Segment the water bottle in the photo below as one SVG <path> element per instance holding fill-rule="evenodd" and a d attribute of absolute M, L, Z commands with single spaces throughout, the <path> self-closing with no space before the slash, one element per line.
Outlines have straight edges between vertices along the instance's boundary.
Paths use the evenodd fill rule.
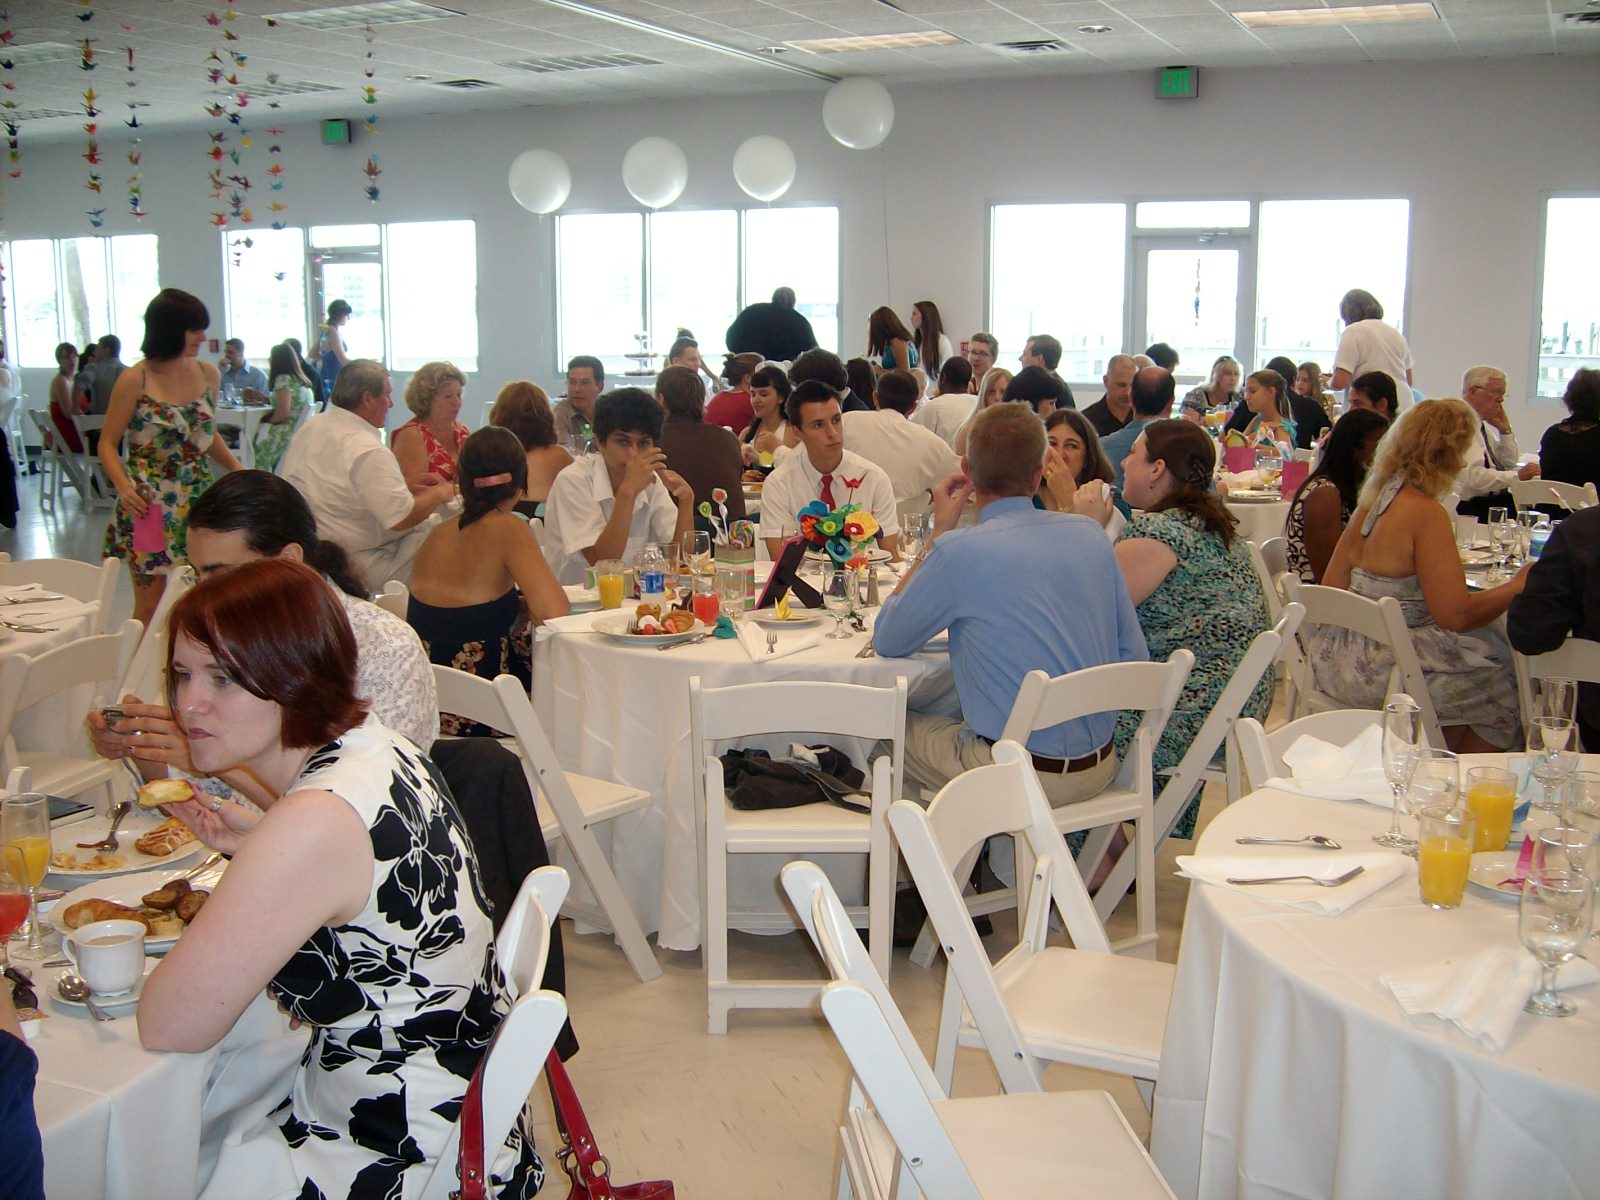
<path fill-rule="evenodd" d="M 640 602 L 658 604 L 664 607 L 667 603 L 666 588 L 666 560 L 661 551 L 654 545 L 647 545 L 636 560 L 636 572 Z"/>
<path fill-rule="evenodd" d="M 1538 560 L 1542 555 L 1543 550 L 1553 531 L 1553 524 L 1547 514 L 1540 514 L 1534 527 L 1530 532 L 1529 541 L 1529 556 L 1531 560 Z"/>

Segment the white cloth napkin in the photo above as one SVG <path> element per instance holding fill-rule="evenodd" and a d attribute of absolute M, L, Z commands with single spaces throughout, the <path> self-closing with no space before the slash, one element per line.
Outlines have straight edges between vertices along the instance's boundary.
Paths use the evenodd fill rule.
<path fill-rule="evenodd" d="M 1359 800 L 1387 809 L 1393 806 L 1393 792 L 1382 767 L 1382 727 L 1374 723 L 1347 745 L 1339 746 L 1308 736 L 1299 737 L 1282 755 L 1292 777 L 1275 777 L 1267 781 L 1267 786 L 1311 797 L 1346 801 Z"/>
<path fill-rule="evenodd" d="M 777 644 L 769 655 L 766 637 L 766 630 L 751 621 L 735 622 L 738 638 L 753 662 L 758 664 L 773 661 L 820 644 L 823 639 L 823 633 L 815 631 L 790 633 L 786 631 L 779 632 Z"/>
<path fill-rule="evenodd" d="M 45 591 L 38 583 L 30 583 L 0 587 L 0 596 L 8 599 L 42 601 L 57 601 L 65 599 L 63 595 Z"/>
<path fill-rule="evenodd" d="M 1540 982 L 1540 968 L 1532 955 L 1519 947 L 1494 947 L 1483 951 L 1380 975 L 1380 983 L 1393 994 L 1408 1015 L 1430 1014 L 1443 1018 L 1496 1054 L 1506 1047 L 1523 1011 L 1523 1005 Z M 1600 970 L 1582 958 L 1565 963 L 1557 976 L 1557 987 L 1563 991 L 1600 982 Z"/>
<path fill-rule="evenodd" d="M 549 619 L 536 628 L 536 640 L 544 640 L 557 634 L 582 633 L 591 632 L 594 622 L 601 617 L 613 615 L 619 610 L 600 610 L 569 614 Z"/>
<path fill-rule="evenodd" d="M 1412 870 L 1412 861 L 1396 853 L 1380 851 L 1341 851 L 1333 852 L 1295 852 L 1282 854 L 1179 856 L 1176 860 L 1181 876 L 1299 910 L 1324 915 L 1336 915 L 1350 909 Z M 1310 882 L 1246 885 L 1228 884 L 1228 878 L 1254 879 L 1281 876 L 1304 875 L 1327 879 L 1343 874 L 1358 865 L 1365 867 L 1364 873 L 1337 887 L 1326 888 Z"/>

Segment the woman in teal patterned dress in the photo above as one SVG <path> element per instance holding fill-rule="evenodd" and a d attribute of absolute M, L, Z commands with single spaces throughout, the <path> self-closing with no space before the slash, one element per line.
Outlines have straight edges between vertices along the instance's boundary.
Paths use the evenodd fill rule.
<path fill-rule="evenodd" d="M 1124 462 L 1124 498 L 1137 511 L 1117 541 L 1116 552 L 1153 661 L 1165 661 L 1180 646 L 1195 653 L 1195 664 L 1153 757 L 1156 773 L 1177 766 L 1257 634 L 1269 627 L 1265 598 L 1245 541 L 1234 533 L 1237 522 L 1211 487 L 1216 454 L 1211 439 L 1199 426 L 1184 420 L 1158 420 L 1145 427 Z M 1271 704 L 1273 680 L 1270 672 L 1261 680 L 1243 713 L 1264 721 Z M 1182 814 L 1172 833 L 1179 838 L 1192 838 L 1199 799 Z M 1126 713 L 1115 734 L 1119 753 L 1131 741 L 1138 720 Z"/>
<path fill-rule="evenodd" d="M 313 402 L 313 385 L 301 370 L 299 359 L 287 342 L 273 347 L 269 356 L 269 372 L 274 410 L 265 416 L 254 437 L 253 448 L 256 469 L 274 472 L 292 435 Z"/>
<path fill-rule="evenodd" d="M 104 554 L 128 561 L 134 589 L 134 618 L 148 625 L 164 590 L 166 573 L 186 560 L 186 525 L 190 501 L 211 486 L 213 462 L 232 472 L 240 465 L 222 439 L 215 436 L 214 403 L 220 384 L 217 367 L 198 358 L 209 323 L 209 312 L 197 297 L 170 287 L 160 292 L 146 308 L 142 360 L 122 373 L 113 390 L 98 448 L 101 463 L 118 496 L 118 507 L 106 535 Z M 135 548 L 134 523 L 154 503 L 160 506 L 163 544 L 158 548 Z M 129 443 L 126 463 L 118 452 L 125 432 Z"/>

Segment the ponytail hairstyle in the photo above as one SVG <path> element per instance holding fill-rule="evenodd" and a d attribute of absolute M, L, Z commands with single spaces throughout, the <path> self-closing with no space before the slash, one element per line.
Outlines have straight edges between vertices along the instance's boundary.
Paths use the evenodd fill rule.
<path fill-rule="evenodd" d="M 1275 404 L 1280 421 L 1292 421 L 1292 415 L 1288 399 L 1288 383 L 1282 374 L 1271 368 L 1252 373 L 1248 378 L 1260 386 L 1272 390 L 1275 397 Z"/>
<path fill-rule="evenodd" d="M 471 434 L 462 444 L 459 456 L 459 476 L 463 508 L 458 527 L 463 529 L 494 510 L 507 498 L 520 497 L 526 488 L 527 462 L 521 441 L 511 430 L 498 426 L 487 426 Z"/>
<path fill-rule="evenodd" d="M 1202 427 L 1188 420 L 1160 419 L 1147 424 L 1142 431 L 1149 460 L 1163 462 L 1174 484 L 1174 488 L 1148 511 L 1155 512 L 1177 509 L 1197 517 L 1203 529 L 1220 537 L 1227 548 L 1232 546 L 1238 521 L 1228 510 L 1212 485 L 1217 453 L 1212 440 Z"/>
<path fill-rule="evenodd" d="M 301 547 L 303 561 L 348 595 L 368 600 L 369 594 L 354 572 L 343 549 L 335 543 L 319 540 L 314 516 L 300 493 L 284 479 L 265 471 L 247 468 L 224 475 L 197 499 L 188 514 L 188 527 L 223 532 L 241 531 L 251 552 L 270 558 L 280 557 L 288 544 Z"/>

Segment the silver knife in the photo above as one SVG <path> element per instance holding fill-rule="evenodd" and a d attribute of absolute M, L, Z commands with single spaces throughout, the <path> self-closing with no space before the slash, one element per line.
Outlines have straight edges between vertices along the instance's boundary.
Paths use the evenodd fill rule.
<path fill-rule="evenodd" d="M 666 651 L 686 646 L 699 644 L 705 640 L 708 634 L 704 633 L 699 633 L 689 638 L 676 642 L 661 645 L 656 647 L 659 651 Z"/>

